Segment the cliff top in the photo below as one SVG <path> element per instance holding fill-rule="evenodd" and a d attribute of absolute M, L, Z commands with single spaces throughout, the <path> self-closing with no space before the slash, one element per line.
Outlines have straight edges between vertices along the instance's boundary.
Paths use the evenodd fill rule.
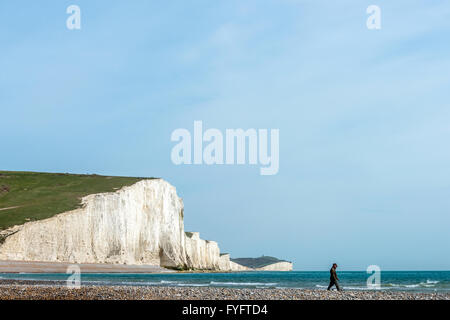
<path fill-rule="evenodd" d="M 269 256 L 262 256 L 258 258 L 237 258 L 231 259 L 231 261 L 250 268 L 260 268 L 279 262 L 290 262 L 285 260 L 281 260 L 277 258 Z"/>
<path fill-rule="evenodd" d="M 81 204 L 81 198 L 90 194 L 109 192 L 114 192 L 125 186 L 131 185 L 145 178 L 133 177 L 119 177 L 92 175 L 57 173 L 21 172 L 4 171 L 0 171 L 0 230 L 4 229 L 30 221 L 34 221 L 49 218 L 57 214 L 78 208 Z"/>

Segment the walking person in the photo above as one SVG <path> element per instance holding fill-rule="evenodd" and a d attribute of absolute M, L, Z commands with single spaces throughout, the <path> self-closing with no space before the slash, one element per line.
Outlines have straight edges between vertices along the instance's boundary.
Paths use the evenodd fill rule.
<path fill-rule="evenodd" d="M 327 290 L 329 290 L 335 285 L 338 291 L 341 291 L 341 289 L 339 285 L 339 279 L 336 272 L 336 268 L 338 267 L 336 263 L 334 263 L 331 268 L 330 271 L 330 282 L 328 287 Z"/>

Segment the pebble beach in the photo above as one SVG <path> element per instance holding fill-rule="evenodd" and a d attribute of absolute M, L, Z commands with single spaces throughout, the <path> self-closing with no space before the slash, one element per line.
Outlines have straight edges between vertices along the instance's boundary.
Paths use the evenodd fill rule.
<path fill-rule="evenodd" d="M 203 287 L 174 287 L 152 286 L 82 286 L 78 289 L 59 284 L 51 284 L 34 281 L 0 280 L 0 300 L 450 300 L 450 293 L 429 293 L 386 291 L 346 291 L 342 292 L 321 290 L 295 289 L 250 289 Z"/>

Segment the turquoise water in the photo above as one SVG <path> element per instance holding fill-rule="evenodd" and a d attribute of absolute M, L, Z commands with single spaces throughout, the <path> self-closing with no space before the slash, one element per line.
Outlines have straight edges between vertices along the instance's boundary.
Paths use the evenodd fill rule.
<path fill-rule="evenodd" d="M 329 279 L 329 272 L 306 272 L 295 271 L 291 272 L 254 272 L 232 273 L 194 273 L 172 274 L 81 274 L 81 284 L 92 285 L 127 285 L 150 286 L 175 286 L 182 287 L 186 286 L 205 287 L 265 288 L 289 288 L 326 289 Z M 383 271 L 381 275 L 381 290 L 419 291 L 424 292 L 450 292 L 450 271 Z M 362 290 L 367 289 L 366 282 L 369 275 L 365 272 L 342 272 L 338 272 L 341 286 L 348 290 Z M 64 282 L 69 278 L 67 274 L 0 274 L 0 279 L 9 279 L 32 280 Z"/>

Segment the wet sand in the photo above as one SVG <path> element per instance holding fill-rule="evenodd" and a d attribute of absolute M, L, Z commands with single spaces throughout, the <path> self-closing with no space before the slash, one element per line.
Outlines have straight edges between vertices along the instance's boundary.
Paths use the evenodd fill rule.
<path fill-rule="evenodd" d="M 12 261 L 0 261 L 0 273 L 66 273 L 68 267 L 74 264 L 66 263 L 42 262 Z M 115 264 L 117 265 L 109 264 L 76 264 L 80 269 L 82 273 L 160 273 L 175 272 L 175 271 L 152 265 L 123 265 Z"/>

